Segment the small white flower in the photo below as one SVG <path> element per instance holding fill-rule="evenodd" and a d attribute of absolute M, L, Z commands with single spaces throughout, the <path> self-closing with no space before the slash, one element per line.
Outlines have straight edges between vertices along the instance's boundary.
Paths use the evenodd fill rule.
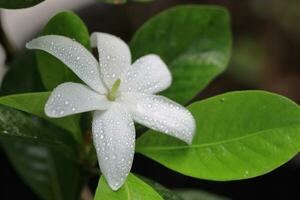
<path fill-rule="evenodd" d="M 98 47 L 99 59 L 99 64 L 91 53 L 80 44 L 75 41 L 63 36 L 53 35 L 44 36 L 34 39 L 25 46 L 30 49 L 37 49 L 45 51 L 51 54 L 59 59 L 69 67 L 86 85 L 70 82 L 61 84 L 54 89 L 45 106 L 45 113 L 50 117 L 63 117 L 69 115 L 90 111 L 94 111 L 92 127 L 93 137 L 94 144 L 97 152 L 100 168 L 108 183 L 113 190 L 116 190 L 122 186 L 131 168 L 134 156 L 135 140 L 135 132 L 133 120 L 157 131 L 159 131 L 178 138 L 190 144 L 194 135 L 195 127 L 195 122 L 193 117 L 190 112 L 180 105 L 164 97 L 155 94 L 169 87 L 171 83 L 171 75 L 165 63 L 156 55 L 146 55 L 131 64 L 131 54 L 127 44 L 120 39 L 112 35 L 104 33 L 93 33 L 91 39 L 93 47 Z"/>

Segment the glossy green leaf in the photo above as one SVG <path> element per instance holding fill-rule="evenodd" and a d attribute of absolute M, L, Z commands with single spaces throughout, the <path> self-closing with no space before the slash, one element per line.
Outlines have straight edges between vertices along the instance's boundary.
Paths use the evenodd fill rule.
<path fill-rule="evenodd" d="M 44 1 L 45 0 L 0 0 L 0 8 L 15 9 L 21 8 L 25 8 L 33 6 L 38 4 Z"/>
<path fill-rule="evenodd" d="M 8 71 L 5 75 L 1 85 L 1 95 L 5 95 L 21 93 L 33 92 L 37 92 L 42 91 L 44 90 L 37 67 L 37 64 L 35 55 L 33 51 L 29 51 L 27 50 L 23 52 L 16 56 L 12 62 L 8 63 Z"/>
<path fill-rule="evenodd" d="M 186 189 L 180 189 L 175 191 L 184 199 L 182 200 L 228 200 L 230 199 L 217 195 L 204 191 L 200 190 Z"/>
<path fill-rule="evenodd" d="M 50 118 L 45 115 L 44 111 L 44 107 L 47 100 L 50 94 L 50 92 L 41 92 L 39 93 L 30 93 L 13 95 L 0 97 L 0 104 L 26 112 L 35 115 L 53 123 L 54 124 L 72 133 L 75 139 L 80 141 L 81 136 L 80 127 L 80 116 L 78 115 L 74 115 L 62 118 Z"/>
<path fill-rule="evenodd" d="M 66 36 L 73 39 L 80 43 L 88 49 L 90 48 L 90 42 L 88 30 L 83 22 L 77 15 L 72 12 L 62 12 L 53 17 L 46 25 L 43 30 L 42 35 L 61 35 Z M 61 83 L 66 82 L 80 82 L 80 79 L 68 68 L 59 60 L 53 56 L 47 53 L 42 51 L 37 51 L 37 57 L 38 65 L 42 80 L 47 90 L 51 90 Z"/>
<path fill-rule="evenodd" d="M 78 199 L 81 186 L 81 170 L 76 161 L 75 144 L 71 137 L 70 137 L 61 130 L 52 126 L 48 126 L 40 120 L 24 114 L 13 109 L 1 106 L 0 109 L 0 142 L 14 167 L 23 179 L 36 193 L 42 200 L 74 200 Z"/>
<path fill-rule="evenodd" d="M 163 200 L 163 199 L 157 192 L 144 182 L 132 174 L 129 174 L 129 175 L 124 185 L 117 191 L 113 191 L 108 185 L 103 177 L 100 178 L 96 193 L 94 200 L 147 200 Z"/>
<path fill-rule="evenodd" d="M 153 131 L 149 131 L 138 139 L 136 151 L 145 155 L 155 160 L 169 168 L 186 175 L 198 178 L 213 180 L 233 180 L 249 178 L 264 174 L 273 170 L 291 159 L 300 150 L 300 109 L 298 105 L 286 98 L 278 95 L 261 91 L 245 91 L 241 92 L 234 92 L 221 95 L 202 101 L 194 103 L 188 107 L 196 119 L 197 127 L 196 134 L 190 146 L 174 138 Z"/>
<path fill-rule="evenodd" d="M 131 48 L 134 60 L 146 54 L 153 53 L 160 55 L 172 72 L 173 80 L 171 87 L 162 94 L 180 103 L 186 103 L 197 94 L 212 80 L 218 75 L 224 71 L 227 66 L 230 57 L 231 47 L 231 37 L 229 17 L 228 13 L 224 8 L 212 6 L 203 6 L 189 5 L 175 7 L 163 12 L 151 19 L 138 30 L 130 43 Z"/>

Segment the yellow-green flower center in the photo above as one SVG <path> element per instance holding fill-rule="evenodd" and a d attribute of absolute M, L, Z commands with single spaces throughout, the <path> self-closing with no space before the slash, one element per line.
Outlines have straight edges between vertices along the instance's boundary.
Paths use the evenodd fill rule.
<path fill-rule="evenodd" d="M 118 90 L 121 83 L 121 80 L 119 79 L 117 79 L 114 83 L 111 89 L 107 94 L 107 99 L 110 101 L 115 101 L 117 93 Z"/>

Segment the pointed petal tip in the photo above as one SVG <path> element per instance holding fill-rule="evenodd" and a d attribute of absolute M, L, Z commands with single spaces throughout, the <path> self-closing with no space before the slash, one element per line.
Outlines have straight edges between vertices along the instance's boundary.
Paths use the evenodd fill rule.
<path fill-rule="evenodd" d="M 183 141 L 189 145 L 191 145 L 193 141 L 193 137 L 186 139 L 187 140 Z"/>
<path fill-rule="evenodd" d="M 38 39 L 41 37 L 36 37 L 38 38 L 35 38 L 29 41 L 25 44 L 25 47 L 28 49 L 37 49 L 35 46 L 39 43 Z"/>
<path fill-rule="evenodd" d="M 190 136 L 185 138 L 180 139 L 189 145 L 191 145 L 193 142 L 194 134 L 195 136 L 194 132 L 191 132 Z"/>
<path fill-rule="evenodd" d="M 110 187 L 113 191 L 117 191 L 118 190 L 123 186 L 123 182 L 122 184 L 118 184 L 108 183 Z"/>
<path fill-rule="evenodd" d="M 187 131 L 187 132 L 180 134 L 182 135 L 178 137 L 178 138 L 183 141 L 189 145 L 191 145 L 193 141 L 193 139 L 196 133 L 196 123 L 195 119 L 191 113 L 187 110 L 186 110 L 188 114 L 186 127 L 188 127 L 186 131 Z"/>
<path fill-rule="evenodd" d="M 103 174 L 110 188 L 114 191 L 116 191 L 120 189 L 124 184 L 128 176 L 128 175 L 124 178 L 118 177 L 120 178 L 115 179 L 117 178 L 113 178 L 108 175 L 105 175 Z"/>
<path fill-rule="evenodd" d="M 31 41 L 30 41 L 26 43 L 25 46 L 27 49 L 32 49 Z"/>
<path fill-rule="evenodd" d="M 44 108 L 44 112 L 47 117 L 52 118 L 57 118 L 64 117 L 60 115 L 50 108 L 49 104 L 46 103 L 45 107 Z"/>
<path fill-rule="evenodd" d="M 186 142 L 190 145 L 192 144 L 194 136 L 195 136 L 196 132 L 196 123 L 195 119 L 192 114 L 188 111 L 189 112 L 191 117 L 190 121 L 191 125 L 190 124 L 191 129 L 190 130 L 190 134 L 189 134 L 190 136 L 187 140 Z"/>

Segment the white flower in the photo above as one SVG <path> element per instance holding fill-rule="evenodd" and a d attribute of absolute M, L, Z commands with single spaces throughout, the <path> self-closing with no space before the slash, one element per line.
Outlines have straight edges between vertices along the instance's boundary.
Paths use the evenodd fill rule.
<path fill-rule="evenodd" d="M 165 63 L 156 55 L 147 55 L 140 58 L 131 65 L 131 54 L 127 44 L 120 39 L 112 35 L 104 33 L 93 33 L 91 39 L 93 47 L 98 47 L 99 59 L 99 64 L 91 53 L 80 44 L 75 41 L 63 36 L 53 35 L 42 36 L 27 43 L 26 47 L 30 49 L 37 49 L 45 51 L 59 59 L 71 69 L 86 85 L 78 83 L 67 82 L 60 85 L 54 89 L 45 106 L 45 112 L 48 117 L 63 117 L 69 115 L 90 111 L 94 111 L 92 127 L 93 139 L 97 154 L 100 168 L 108 183 L 114 191 L 121 187 L 130 171 L 133 162 L 135 143 L 135 130 L 133 120 L 157 131 L 179 138 L 187 143 L 191 143 L 195 129 L 195 122 L 193 117 L 190 112 L 180 105 L 164 97 L 155 94 L 169 87 L 171 83 L 171 75 Z"/>

